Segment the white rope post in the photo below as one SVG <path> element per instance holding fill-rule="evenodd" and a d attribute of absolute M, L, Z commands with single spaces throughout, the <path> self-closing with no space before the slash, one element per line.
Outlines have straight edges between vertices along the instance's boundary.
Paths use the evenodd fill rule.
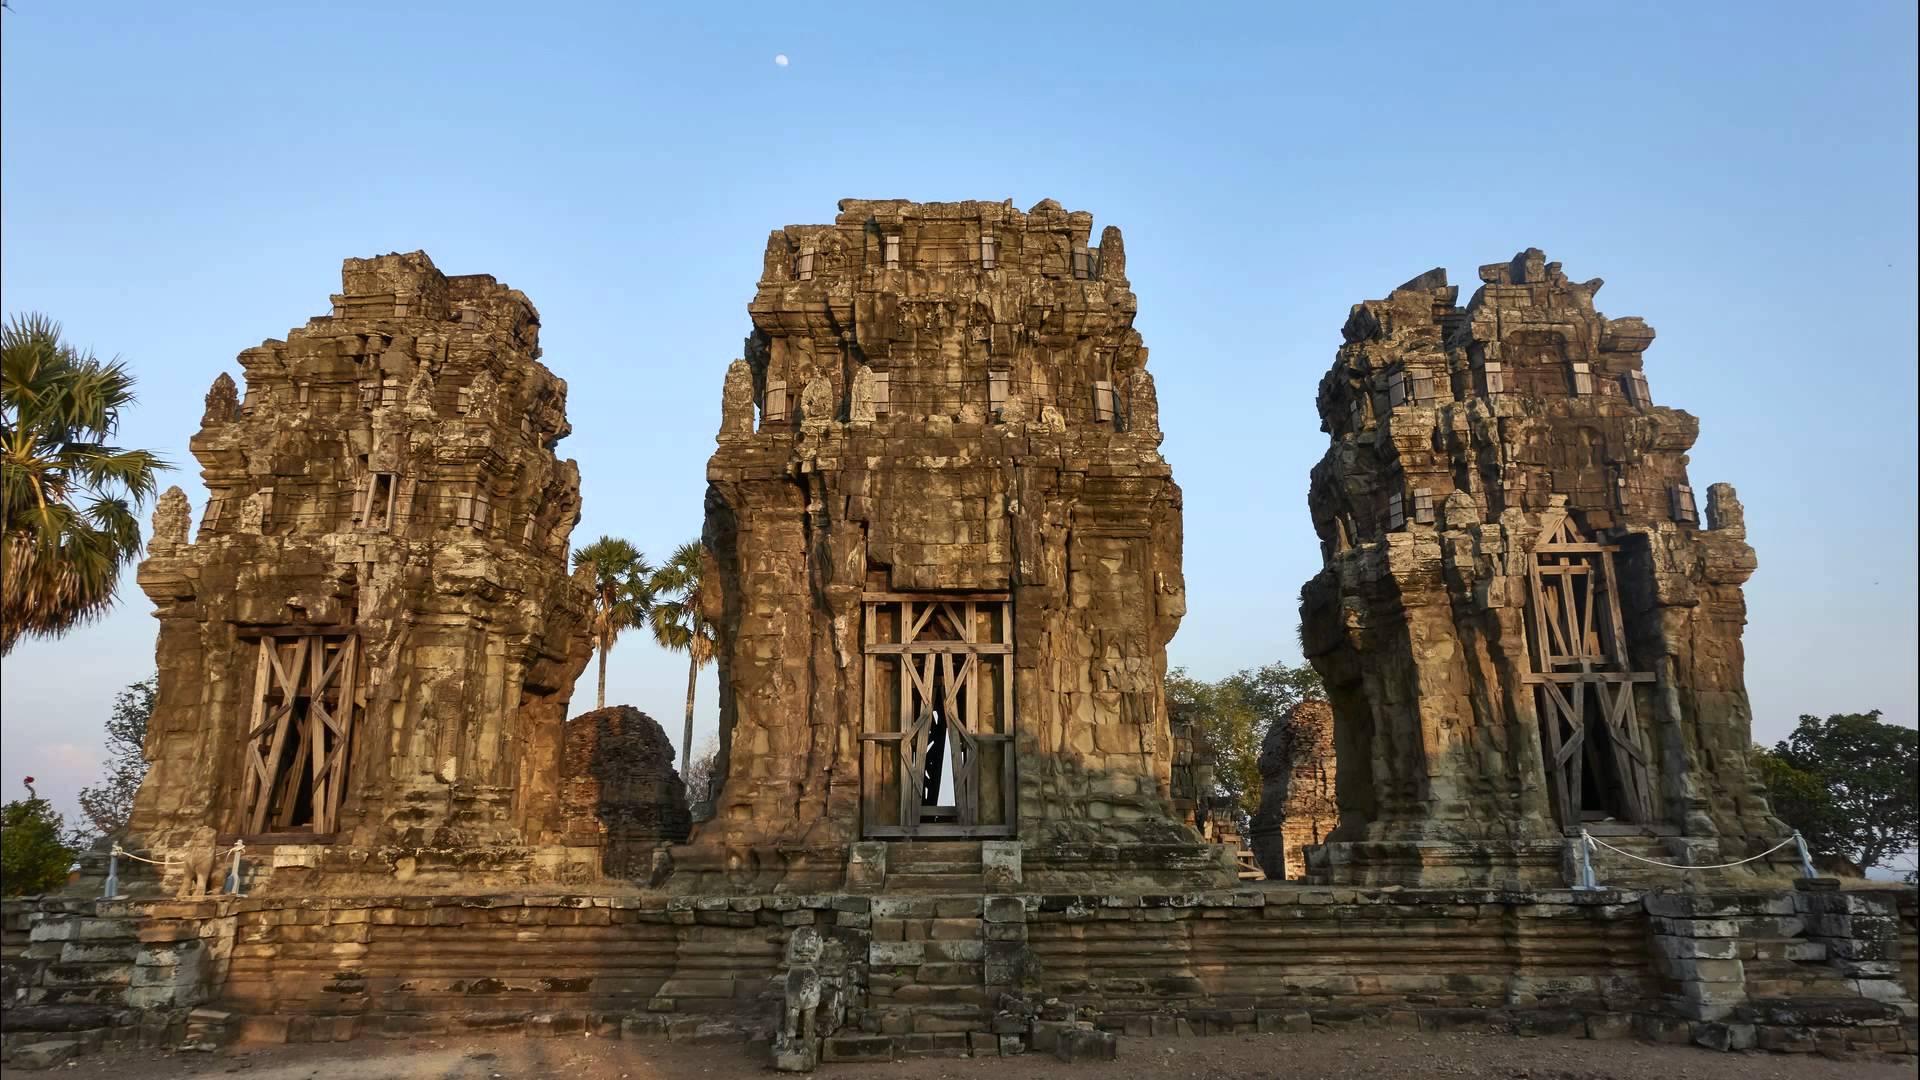
<path fill-rule="evenodd" d="M 116 899 L 118 884 L 117 878 L 118 860 L 122 850 L 120 844 L 116 842 L 112 845 L 110 854 L 109 869 L 105 884 L 103 899 Z"/>
<path fill-rule="evenodd" d="M 227 891 L 232 895 L 237 896 L 241 895 L 242 856 L 243 856 L 244 840 L 237 840 L 232 850 L 233 856 L 231 874 Z"/>
<path fill-rule="evenodd" d="M 1582 890 L 1595 890 L 1601 887 L 1597 883 L 1591 857 L 1593 846 L 1592 839 L 1585 829 L 1582 829 L 1579 837 L 1580 883 L 1577 887 Z"/>
<path fill-rule="evenodd" d="M 1796 845 L 1802 873 L 1805 878 L 1812 879 L 1819 876 L 1816 872 L 1811 861 L 1810 854 L 1804 839 L 1799 831 L 1795 830 L 1793 834 L 1793 839 Z"/>

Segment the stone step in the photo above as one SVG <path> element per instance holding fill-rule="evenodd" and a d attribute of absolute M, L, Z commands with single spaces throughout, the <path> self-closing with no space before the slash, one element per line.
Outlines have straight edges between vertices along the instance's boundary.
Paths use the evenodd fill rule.
<path fill-rule="evenodd" d="M 1798 1000 L 1813 997 L 1831 997 L 1850 989 L 1849 981 L 1838 979 L 1748 979 L 1745 983 L 1748 997 L 1754 1000 Z"/>
<path fill-rule="evenodd" d="M 952 874 L 981 874 L 982 868 L 979 863 L 954 862 L 919 862 L 902 865 L 889 864 L 888 871 L 889 880 L 899 876 L 941 875 Z"/>
<path fill-rule="evenodd" d="M 977 869 L 970 874 L 951 873 L 935 874 L 912 874 L 898 875 L 891 872 L 887 875 L 886 886 L 888 890 L 897 889 L 914 892 L 943 892 L 966 893 L 979 892 L 981 885 L 981 873 Z"/>

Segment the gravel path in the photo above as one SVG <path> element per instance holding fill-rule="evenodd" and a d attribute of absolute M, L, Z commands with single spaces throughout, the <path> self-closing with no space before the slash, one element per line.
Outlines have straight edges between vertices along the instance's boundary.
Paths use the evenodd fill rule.
<path fill-rule="evenodd" d="M 1068 1065 L 1044 1056 L 919 1059 L 889 1064 L 823 1066 L 817 1076 L 853 1080 L 1099 1080 L 1133 1076 L 1147 1080 L 1345 1080 L 1351 1078 L 1517 1080 L 1913 1080 L 1913 1059 L 1881 1058 L 1840 1061 L 1808 1056 L 1713 1052 L 1691 1047 L 1658 1046 L 1625 1040 L 1607 1041 L 1463 1034 L 1368 1031 L 1302 1035 L 1258 1035 L 1170 1040 L 1122 1039 L 1119 1061 Z M 124 1078 L 238 1075 L 248 1080 L 534 1080 L 551 1076 L 582 1080 L 772 1079 L 764 1057 L 742 1045 L 701 1046 L 657 1040 L 613 1040 L 578 1037 L 541 1039 L 518 1036 L 359 1040 L 351 1043 L 239 1048 L 219 1053 L 122 1052 L 85 1056 L 53 1075 Z"/>

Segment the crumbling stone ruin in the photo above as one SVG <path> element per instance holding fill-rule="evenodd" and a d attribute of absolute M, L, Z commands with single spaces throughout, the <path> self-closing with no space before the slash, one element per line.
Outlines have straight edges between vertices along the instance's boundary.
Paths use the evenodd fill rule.
<path fill-rule="evenodd" d="M 1536 248 L 1479 270 L 1483 285 L 1463 308 L 1440 269 L 1352 309 L 1334 366 L 1319 385 L 1319 410 L 1332 444 L 1312 473 L 1310 504 L 1326 565 L 1301 593 L 1307 655 L 1324 678 L 1334 707 L 1340 822 L 1314 864 L 1316 880 L 1388 883 L 1562 883 L 1567 834 L 1584 828 L 1662 860 L 1712 864 L 1762 852 L 1785 836 L 1747 762 L 1751 716 L 1742 676 L 1743 583 L 1756 566 L 1732 487 L 1709 489 L 1703 517 L 1685 468 L 1698 420 L 1652 400 L 1642 358 L 1655 334 L 1640 318 L 1607 318 L 1593 307 L 1600 279 L 1574 283 Z"/>
<path fill-rule="evenodd" d="M 674 768 L 674 749 L 658 722 L 631 706 L 613 706 L 584 713 L 566 721 L 560 795 L 567 842 L 598 849 L 604 874 L 614 879 L 645 880 L 653 873 L 654 852 L 662 841 L 683 842 L 692 823 L 684 785 Z"/>
<path fill-rule="evenodd" d="M 718 447 L 710 462 L 706 533 L 721 690 L 722 796 L 676 864 L 681 871 L 724 867 L 734 880 L 840 882 L 852 843 L 904 839 L 1018 842 L 1036 872 L 1070 873 L 1091 860 L 1213 881 L 1222 863 L 1169 810 L 1171 742 L 1161 691 L 1166 646 L 1184 613 L 1179 490 L 1159 452 L 1159 416 L 1116 227 L 1089 246 L 1092 217 L 1045 200 L 1023 214 L 1006 203 L 843 200 L 833 225 L 792 226 L 771 235 L 752 315 L 754 330 L 726 377 Z"/>
<path fill-rule="evenodd" d="M 1263 742 L 1259 763 L 1262 780 L 1261 802 L 1251 821 L 1250 841 L 1258 863 L 1270 879 L 1303 880 L 1306 876 L 1306 848 L 1323 842 L 1338 822 L 1335 779 L 1336 761 L 1333 736 L 1334 718 L 1330 704 L 1313 698 L 1296 704 L 1285 719 L 1271 726 Z"/>
<path fill-rule="evenodd" d="M 1164 647 L 1181 617 L 1180 499 L 1164 461 L 1118 235 L 1054 204 L 848 202 L 836 223 L 774 234 L 745 357 L 729 370 L 707 505 L 708 568 L 724 695 L 719 816 L 693 827 L 659 727 L 631 708 L 562 719 L 586 649 L 584 589 L 565 570 L 578 493 L 572 464 L 555 460 L 564 387 L 539 364 L 532 306 L 488 277 L 443 278 L 419 255 L 350 261 L 335 313 L 243 356 L 249 387 L 216 382 L 196 449 L 214 499 L 194 543 L 184 494 L 165 496 L 140 580 L 161 610 L 161 691 L 131 845 L 185 858 L 179 896 L 39 897 L 0 903 L 0 1057 L 10 1069 L 108 1045 L 209 1046 L 234 1036 L 285 1043 L 489 1031 L 754 1043 L 781 1070 L 943 1053 L 1113 1059 L 1121 1036 L 1294 1033 L 1357 1025 L 1689 1040 L 1715 1049 L 1915 1051 L 1915 891 L 1752 876 L 1650 890 L 1608 866 L 1599 888 L 1561 888 L 1569 824 L 1677 858 L 1740 857 L 1781 836 L 1745 769 L 1739 583 L 1752 568 L 1731 489 L 1714 489 L 1700 530 L 1684 471 L 1692 418 L 1648 403 L 1638 358 L 1652 336 L 1637 320 L 1607 320 L 1536 251 L 1483 271 L 1488 286 L 1464 309 L 1437 273 L 1356 310 L 1321 401 L 1336 443 L 1314 477 L 1312 504 L 1328 567 L 1305 591 L 1306 644 L 1333 700 L 1297 709 L 1266 756 L 1268 881 L 1237 879 L 1232 851 L 1194 835 L 1222 829 L 1203 738 L 1164 710 Z M 1332 732 L 1338 824 L 1320 845 L 1327 777 L 1306 765 Z M 208 845 L 244 836 L 249 867 L 229 886 Z"/>
<path fill-rule="evenodd" d="M 446 277 L 418 252 L 347 260 L 331 313 L 240 355 L 246 394 L 222 373 L 209 392 L 201 430 L 190 442 L 210 495 L 197 537 L 189 538 L 190 506 L 177 488 L 160 499 L 140 584 L 157 607 L 159 692 L 147 739 L 152 769 L 139 792 L 129 831 L 159 856 L 180 850 L 199 827 L 255 845 L 262 866 L 324 868 L 404 877 L 465 870 L 557 876 L 564 851 L 531 852 L 561 839 L 561 728 L 574 682 L 589 656 L 585 588 L 567 575 L 567 541 L 580 512 L 578 467 L 553 453 L 566 434 L 565 384 L 539 362 L 539 314 L 525 296 L 485 275 Z"/>

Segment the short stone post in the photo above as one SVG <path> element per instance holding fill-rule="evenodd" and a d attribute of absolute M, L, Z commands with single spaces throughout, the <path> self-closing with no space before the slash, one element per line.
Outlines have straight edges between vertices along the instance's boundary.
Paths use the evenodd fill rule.
<path fill-rule="evenodd" d="M 1807 879 L 1813 879 L 1819 876 L 1812 864 L 1809 851 L 1800 831 L 1796 829 L 1793 835 L 1801 868 L 1802 876 Z"/>
<path fill-rule="evenodd" d="M 230 877 L 225 891 L 234 896 L 242 895 L 241 891 L 243 864 L 244 841 L 237 839 L 232 850 L 233 856 Z"/>

